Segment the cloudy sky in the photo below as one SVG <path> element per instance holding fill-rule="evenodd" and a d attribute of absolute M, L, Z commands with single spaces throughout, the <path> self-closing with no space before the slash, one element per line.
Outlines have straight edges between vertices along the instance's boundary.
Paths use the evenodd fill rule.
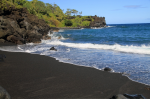
<path fill-rule="evenodd" d="M 106 23 L 109 24 L 117 24 L 134 23 L 150 23 L 150 0 L 40 0 L 44 2 L 44 3 L 57 4 L 62 9 L 64 9 L 64 13 L 65 12 L 67 8 L 74 9 L 78 10 L 79 12 L 82 11 L 82 15 L 94 15 L 101 16 L 106 18 Z"/>

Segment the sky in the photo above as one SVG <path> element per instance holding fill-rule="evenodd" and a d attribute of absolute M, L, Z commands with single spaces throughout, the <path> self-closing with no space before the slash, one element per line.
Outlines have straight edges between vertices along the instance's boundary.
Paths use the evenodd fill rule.
<path fill-rule="evenodd" d="M 64 13 L 67 9 L 67 8 L 71 9 L 75 9 L 80 12 L 82 11 L 82 16 L 92 16 L 96 15 L 100 17 L 105 17 L 106 23 L 109 24 L 120 24 L 137 23 L 150 23 L 150 0 L 39 0 L 42 1 L 45 3 L 54 4 L 54 3 L 58 5 L 60 8 L 64 10 Z"/>

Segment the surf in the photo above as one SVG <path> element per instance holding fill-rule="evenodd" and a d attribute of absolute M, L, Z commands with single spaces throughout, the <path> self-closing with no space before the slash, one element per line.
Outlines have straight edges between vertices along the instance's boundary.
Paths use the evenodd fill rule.
<path fill-rule="evenodd" d="M 56 40 L 52 41 L 42 41 L 42 43 L 49 44 L 57 46 L 59 45 L 69 47 L 84 49 L 93 49 L 102 50 L 100 49 L 105 50 L 109 50 L 121 52 L 130 53 L 142 54 L 146 54 L 150 55 L 150 46 L 142 45 L 141 46 L 127 45 L 123 46 L 125 45 L 116 44 L 112 45 L 103 44 L 99 44 L 85 43 L 69 43 L 63 42 L 59 40 Z"/>

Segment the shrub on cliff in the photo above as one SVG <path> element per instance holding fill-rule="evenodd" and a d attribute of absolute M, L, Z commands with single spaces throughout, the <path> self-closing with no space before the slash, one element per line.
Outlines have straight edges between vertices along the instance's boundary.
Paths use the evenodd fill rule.
<path fill-rule="evenodd" d="M 82 24 L 82 26 L 89 26 L 90 25 L 90 21 L 83 21 Z"/>
<path fill-rule="evenodd" d="M 28 1 L 26 0 L 0 0 L 0 6 L 1 10 L 4 10 L 12 8 L 12 7 L 15 8 L 20 9 L 18 8 L 23 8 L 23 4 L 24 4 Z"/>
<path fill-rule="evenodd" d="M 72 24 L 73 24 L 71 20 L 65 20 L 65 26 L 72 26 Z"/>

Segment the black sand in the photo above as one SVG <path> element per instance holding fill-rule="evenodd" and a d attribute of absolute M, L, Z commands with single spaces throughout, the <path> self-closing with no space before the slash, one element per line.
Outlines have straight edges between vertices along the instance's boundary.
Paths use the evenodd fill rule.
<path fill-rule="evenodd" d="M 7 91 L 10 95 L 12 99 L 42 99 L 63 98 L 89 98 L 108 99 L 112 97 L 114 95 L 126 93 L 129 94 L 142 94 L 146 99 L 150 99 L 150 93 L 149 86 L 135 82 L 134 82 L 130 80 L 126 77 L 116 73 L 111 73 L 98 70 L 92 68 L 77 66 L 70 64 L 62 63 L 52 58 L 46 56 L 42 56 L 34 54 L 23 53 L 9 52 L 0 51 L 0 54 L 3 54 L 7 57 L 3 60 L 5 61 L 0 61 L 0 86 L 1 86 L 7 90 Z"/>

